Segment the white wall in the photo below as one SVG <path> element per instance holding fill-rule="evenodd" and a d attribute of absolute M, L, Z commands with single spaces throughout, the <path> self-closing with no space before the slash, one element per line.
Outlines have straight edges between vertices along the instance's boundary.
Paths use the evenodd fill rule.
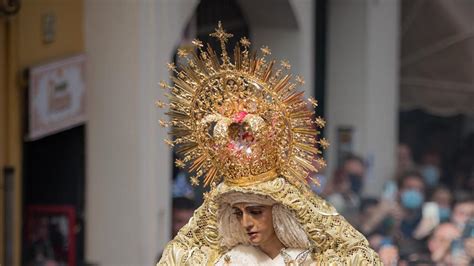
<path fill-rule="evenodd" d="M 180 40 L 181 33 L 196 4 L 194 0 L 131 1 L 85 0 L 85 32 L 87 60 L 87 84 L 88 88 L 87 105 L 88 116 L 86 157 L 87 161 L 86 200 L 86 260 L 101 265 L 153 265 L 158 253 L 169 239 L 171 155 L 170 150 L 162 143 L 167 133 L 158 126 L 157 119 L 165 116 L 154 107 L 154 100 L 164 97 L 157 84 L 160 79 L 166 79 L 168 75 L 164 66 L 170 59 L 176 43 Z"/>
<path fill-rule="evenodd" d="M 336 135 L 338 126 L 350 126 L 354 128 L 353 151 L 370 161 L 368 177 L 365 188 L 366 195 L 380 195 L 384 181 L 392 177 L 396 160 L 395 153 L 397 141 L 398 121 L 398 92 L 399 40 L 398 36 L 399 26 L 399 0 L 330 0 L 329 4 L 328 53 L 328 66 L 326 109 L 328 124 L 326 129 L 329 140 L 333 142 L 328 153 L 329 173 L 333 173 L 336 166 Z"/>

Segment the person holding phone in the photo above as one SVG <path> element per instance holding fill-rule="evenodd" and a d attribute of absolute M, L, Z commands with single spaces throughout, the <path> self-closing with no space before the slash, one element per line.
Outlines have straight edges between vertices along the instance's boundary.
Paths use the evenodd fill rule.
<path fill-rule="evenodd" d="M 438 226 L 434 231 L 432 235 L 428 241 L 428 247 L 430 254 L 431 259 L 433 264 L 448 265 L 457 265 L 461 266 L 465 265 L 469 265 L 471 258 L 467 253 L 461 236 L 461 231 L 452 223 L 443 223 Z"/>

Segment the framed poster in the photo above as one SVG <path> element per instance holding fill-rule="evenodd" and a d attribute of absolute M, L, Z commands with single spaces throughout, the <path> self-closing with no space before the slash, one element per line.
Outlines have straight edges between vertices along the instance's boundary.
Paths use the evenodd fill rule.
<path fill-rule="evenodd" d="M 76 266 L 76 243 L 75 232 L 76 216 L 74 207 L 67 205 L 29 205 L 27 209 L 25 220 L 24 237 L 24 256 L 23 265 L 41 265 Z"/>
<path fill-rule="evenodd" d="M 35 140 L 67 129 L 85 122 L 85 80 L 84 76 L 85 68 L 85 57 L 83 54 L 71 57 L 45 64 L 36 66 L 29 69 L 29 91 L 28 120 L 29 129 L 28 140 Z"/>

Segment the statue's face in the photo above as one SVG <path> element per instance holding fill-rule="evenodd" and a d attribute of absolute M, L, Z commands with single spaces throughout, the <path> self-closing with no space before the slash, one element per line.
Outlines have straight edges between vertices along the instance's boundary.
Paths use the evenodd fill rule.
<path fill-rule="evenodd" d="M 252 203 L 237 203 L 233 205 L 233 212 L 236 217 L 248 235 L 249 241 L 252 245 L 258 246 L 266 244 L 276 240 L 279 241 L 274 230 L 273 224 L 272 213 L 272 206 L 268 206 Z"/>

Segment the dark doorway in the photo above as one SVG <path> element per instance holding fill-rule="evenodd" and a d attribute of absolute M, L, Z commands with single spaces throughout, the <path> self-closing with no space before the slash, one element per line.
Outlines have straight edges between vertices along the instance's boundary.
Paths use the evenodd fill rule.
<path fill-rule="evenodd" d="M 76 219 L 72 224 L 74 229 L 76 265 L 82 265 L 84 258 L 84 207 L 85 185 L 85 126 L 78 126 L 71 129 L 34 141 L 24 143 L 23 171 L 24 175 L 23 184 L 24 228 L 23 234 L 24 238 L 23 243 L 23 265 L 27 265 L 33 255 L 31 246 L 27 245 L 25 231 L 26 225 L 32 221 L 28 221 L 28 213 L 32 206 L 67 206 L 74 210 Z"/>

